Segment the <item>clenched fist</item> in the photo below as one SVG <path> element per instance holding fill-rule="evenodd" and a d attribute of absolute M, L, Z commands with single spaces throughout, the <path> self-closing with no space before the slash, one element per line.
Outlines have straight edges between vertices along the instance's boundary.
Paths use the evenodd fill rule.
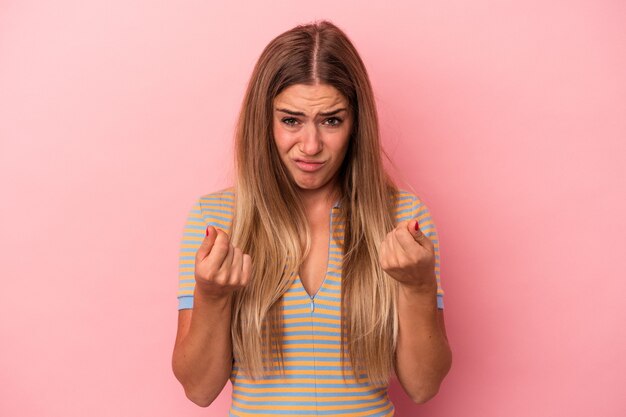
<path fill-rule="evenodd" d="M 228 295 L 235 290 L 246 286 L 249 280 L 251 267 L 251 257 L 232 245 L 227 234 L 212 226 L 208 226 L 206 232 L 206 236 L 196 253 L 195 262 L 195 273 L 196 289 L 202 292 L 205 296 L 220 298 Z"/>
<path fill-rule="evenodd" d="M 434 244 L 420 231 L 417 219 L 401 222 L 389 233 L 381 244 L 379 252 L 379 260 L 384 271 L 401 284 L 418 290 L 431 291 L 437 288 L 435 269 L 435 253 Z"/>

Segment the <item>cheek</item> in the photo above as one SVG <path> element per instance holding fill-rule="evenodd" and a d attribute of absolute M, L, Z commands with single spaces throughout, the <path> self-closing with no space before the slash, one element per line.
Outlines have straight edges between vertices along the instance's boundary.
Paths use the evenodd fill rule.
<path fill-rule="evenodd" d="M 340 145 L 338 146 L 338 150 L 344 154 L 347 150 L 349 146 L 350 142 L 350 130 L 347 130 L 343 132 L 342 133 L 338 142 Z"/>
<path fill-rule="evenodd" d="M 292 149 L 298 142 L 297 137 L 293 133 L 289 132 L 284 129 L 276 128 L 274 135 L 274 140 L 275 144 L 280 156 L 283 160 L 287 158 L 287 154 L 289 154 Z"/>
<path fill-rule="evenodd" d="M 276 145 L 276 146 L 281 153 L 285 151 L 288 144 L 288 136 L 284 130 L 279 126 L 274 125 L 272 131 L 273 131 L 274 141 Z"/>

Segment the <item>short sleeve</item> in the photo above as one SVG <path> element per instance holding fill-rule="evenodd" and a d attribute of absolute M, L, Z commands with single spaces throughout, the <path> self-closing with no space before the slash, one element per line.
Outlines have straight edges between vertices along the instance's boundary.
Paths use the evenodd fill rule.
<path fill-rule="evenodd" d="M 204 195 L 197 199 L 190 210 L 183 228 L 179 252 L 179 275 L 177 296 L 178 300 L 178 310 L 193 308 L 193 296 L 195 285 L 195 256 L 198 249 L 206 235 L 206 228 L 210 225 L 229 233 L 232 222 L 234 205 L 234 194 L 231 189 Z"/>
<path fill-rule="evenodd" d="M 435 253 L 435 270 L 437 285 L 437 307 L 442 310 L 444 306 L 443 298 L 444 294 L 440 274 L 440 256 L 439 239 L 434 221 L 428 208 L 424 202 L 417 196 L 407 191 L 400 190 L 396 202 L 396 219 L 397 223 L 407 220 L 417 218 L 420 230 L 433 242 Z"/>

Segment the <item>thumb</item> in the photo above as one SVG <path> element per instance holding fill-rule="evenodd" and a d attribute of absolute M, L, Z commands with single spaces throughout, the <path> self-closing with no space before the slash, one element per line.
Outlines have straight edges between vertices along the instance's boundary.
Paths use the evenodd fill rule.
<path fill-rule="evenodd" d="M 425 239 L 427 239 L 425 235 L 423 233 L 419 228 L 419 224 L 417 219 L 412 219 L 414 220 L 409 221 L 407 226 L 410 233 L 415 240 L 420 243 L 424 242 Z"/>
<path fill-rule="evenodd" d="M 200 260 L 204 259 L 210 252 L 212 248 L 217 237 L 218 233 L 214 226 L 208 226 L 206 230 L 206 235 L 198 249 L 196 254 L 196 258 Z"/>

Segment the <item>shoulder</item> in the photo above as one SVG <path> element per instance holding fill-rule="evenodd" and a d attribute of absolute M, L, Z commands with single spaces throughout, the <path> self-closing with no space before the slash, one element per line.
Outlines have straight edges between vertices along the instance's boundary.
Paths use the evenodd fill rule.
<path fill-rule="evenodd" d="M 235 195 L 234 191 L 234 187 L 228 187 L 223 189 L 204 194 L 199 197 L 197 201 L 197 208 L 206 226 L 210 225 L 228 232 L 230 228 L 234 214 Z"/>
<path fill-rule="evenodd" d="M 394 212 L 397 223 L 398 222 L 415 218 L 419 213 L 420 209 L 426 208 L 424 204 L 419 196 L 409 191 L 402 189 L 398 189 L 396 193 L 392 197 L 394 204 Z"/>
<path fill-rule="evenodd" d="M 203 207 L 234 207 L 234 199 L 235 195 L 234 191 L 234 187 L 227 187 L 219 190 L 204 194 L 199 197 L 199 204 Z"/>
<path fill-rule="evenodd" d="M 395 196 L 395 207 L 394 211 L 396 222 L 397 223 L 407 220 L 416 219 L 418 220 L 420 229 L 429 238 L 437 240 L 437 232 L 435 222 L 427 205 L 420 196 L 409 191 L 399 189 Z"/>

